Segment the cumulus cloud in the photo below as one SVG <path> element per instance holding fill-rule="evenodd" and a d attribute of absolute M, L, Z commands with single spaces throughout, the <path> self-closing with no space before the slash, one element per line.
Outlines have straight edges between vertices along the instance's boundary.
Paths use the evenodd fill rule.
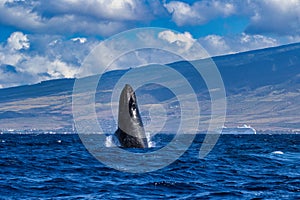
<path fill-rule="evenodd" d="M 24 85 L 29 83 L 28 80 L 35 80 L 35 77 L 30 74 L 31 73 L 22 72 L 18 72 L 14 66 L 8 65 L 0 64 L 0 88 L 11 87 L 19 85 Z"/>
<path fill-rule="evenodd" d="M 22 31 L 27 30 L 35 32 L 44 28 L 44 25 L 41 18 L 37 13 L 32 10 L 35 4 L 33 0 L 29 4 L 28 1 L 10 1 L 2 0 L 4 1 L 0 1 L 0 25 L 11 26 L 9 27 L 14 27 Z"/>
<path fill-rule="evenodd" d="M 40 81 L 44 80 L 60 78 L 74 78 L 84 58 L 99 41 L 89 40 L 85 38 L 78 37 L 78 38 L 65 39 L 57 36 L 37 36 L 27 35 L 21 32 L 13 32 L 8 38 L 6 42 L 0 43 L 0 79 L 1 77 L 0 85 L 3 87 L 7 87 L 40 82 Z"/>
<path fill-rule="evenodd" d="M 177 48 L 181 48 L 186 51 L 186 50 L 190 49 L 196 40 L 195 40 L 189 32 L 184 32 L 183 34 L 179 33 L 175 33 L 171 31 L 167 30 L 169 31 L 163 31 L 158 34 L 158 37 L 161 39 L 168 41 L 168 42 L 174 44 L 174 43 L 179 47 Z"/>
<path fill-rule="evenodd" d="M 8 43 L 9 48 L 14 49 L 12 50 L 28 49 L 30 46 L 29 40 L 28 39 L 26 35 L 25 35 L 21 32 L 14 32 L 8 39 L 7 41 Z"/>
<path fill-rule="evenodd" d="M 286 43 L 295 43 L 300 42 L 300 35 L 291 35 L 287 36 L 287 38 L 285 42 Z"/>
<path fill-rule="evenodd" d="M 81 37 L 78 37 L 70 39 L 75 42 L 83 43 L 87 42 L 87 38 Z"/>
<path fill-rule="evenodd" d="M 212 20 L 219 18 L 236 17 L 249 18 L 249 23 L 246 25 L 245 32 L 249 34 L 272 34 L 290 36 L 300 35 L 300 0 L 288 0 L 284 1 L 276 0 L 252 0 L 244 1 L 222 0 L 211 0 L 213 1 L 204 0 L 202 1 L 197 1 L 191 4 L 186 3 L 182 1 L 169 1 L 168 3 L 164 3 L 164 6 L 170 14 L 174 22 L 179 26 L 196 26 L 205 24 Z"/>
<path fill-rule="evenodd" d="M 243 33 L 238 38 L 238 43 L 240 43 L 241 44 L 239 48 L 243 51 L 262 48 L 271 47 L 278 45 L 279 45 L 279 42 L 274 38 L 266 36 L 255 34 L 257 35 L 250 35 Z"/>
<path fill-rule="evenodd" d="M 183 33 L 169 31 L 149 32 L 139 33 L 137 42 L 154 46 L 164 45 L 171 53 L 167 54 L 158 49 L 154 50 L 145 49 L 129 53 L 125 56 L 118 58 L 112 65 L 112 69 L 124 68 L 151 63 L 168 63 L 182 59 L 179 55 L 183 55 L 190 60 L 198 59 L 209 56 L 198 47 L 195 47 L 196 39 L 189 32 L 194 33 L 195 28 L 219 18 L 231 18 L 230 20 L 241 17 L 245 18 L 244 33 L 233 35 L 223 35 L 213 34 L 197 39 L 211 55 L 219 55 L 269 47 L 287 43 L 300 41 L 300 1 L 296 0 L 281 1 L 277 0 L 251 0 L 245 1 L 223 0 L 204 0 L 187 3 L 189 1 L 129 0 L 96 0 L 92 1 L 74 0 L 39 1 L 33 0 L 20 1 L 16 0 L 2 0 L 0 4 L 0 26 L 13 27 L 16 31 L 0 43 L 0 85 L 5 86 L 6 81 L 8 86 L 31 83 L 47 79 L 55 78 L 74 77 L 84 59 L 99 42 L 99 38 L 105 38 L 124 30 L 137 27 L 152 25 L 158 25 L 163 26 L 165 22 L 172 21 L 176 24 L 167 24 L 167 26 L 177 26 Z M 114 44 L 109 45 L 101 58 L 105 60 L 118 54 L 119 50 L 125 46 L 130 46 L 133 41 L 118 41 Z"/>
<path fill-rule="evenodd" d="M 211 56 L 222 55 L 226 54 L 242 52 L 252 50 L 270 47 L 276 46 L 280 44 L 278 40 L 274 39 L 274 38 L 261 35 L 251 35 L 244 33 L 241 34 L 233 36 L 210 35 L 199 39 L 200 44 L 208 51 Z"/>
<path fill-rule="evenodd" d="M 101 19 L 99 20 L 107 19 L 119 21 L 132 20 L 141 20 L 147 18 L 147 7 L 145 6 L 143 1 L 135 0 L 100 0 L 96 1 L 74 0 L 70 1 L 66 0 L 58 0 L 54 1 L 44 1 L 37 6 L 38 11 L 44 13 L 42 14 L 50 16 L 53 15 L 70 15 L 68 14 L 83 15 L 88 17 L 92 17 L 95 19 Z"/>
<path fill-rule="evenodd" d="M 85 68 L 82 68 L 79 74 L 80 77 L 103 73 L 103 70 L 127 69 L 153 64 L 162 64 L 162 65 L 178 61 L 187 60 L 195 60 L 208 57 L 207 53 L 199 44 L 195 38 L 188 32 L 181 33 L 169 30 L 158 28 L 146 28 L 144 29 L 137 29 L 126 32 L 115 37 L 105 41 L 93 50 L 94 56 L 91 57 L 88 63 L 86 63 Z M 100 66 L 98 68 L 94 66 Z"/>
<path fill-rule="evenodd" d="M 267 33 L 292 36 L 300 35 L 300 2 L 297 0 L 287 0 L 283 1 L 275 0 L 251 0 L 245 1 L 223 0 L 203 0 L 192 3 L 186 3 L 186 1 L 132 0 L 99 0 L 95 1 L 73 0 L 40 1 L 30 0 L 25 1 L 9 0 L 0 1 L 0 24 L 17 28 L 22 31 L 27 31 L 37 33 L 48 34 L 71 35 L 75 33 L 87 36 L 93 36 L 98 35 L 106 37 L 124 30 L 137 27 L 141 25 L 150 25 L 153 20 L 157 22 L 158 20 L 167 21 L 173 20 L 178 27 L 200 26 L 218 18 L 241 17 L 249 19 L 249 23 L 245 25 L 245 32 L 249 34 L 263 34 Z"/>
<path fill-rule="evenodd" d="M 161 11 L 157 0 L 149 2 L 134 0 L 106 0 L 90 1 L 78 0 L 36 1 L 32 0 L 26 1 L 0 1 L 0 24 L 16 27 L 24 31 L 31 31 L 46 34 L 70 34 L 79 33 L 91 36 L 94 35 L 108 36 L 134 26 L 135 23 L 148 21 L 156 15 L 160 15 Z"/>
<path fill-rule="evenodd" d="M 170 1 L 169 3 L 165 3 L 164 5 L 165 7 L 172 16 L 172 20 L 178 25 L 180 26 L 187 25 L 199 25 L 207 23 L 208 21 L 217 17 L 226 17 L 231 15 L 235 13 L 235 6 L 233 3 L 221 1 L 213 0 L 211 1 L 205 0 L 201 1 L 198 1 L 190 5 L 186 3 L 179 1 Z"/>
<path fill-rule="evenodd" d="M 126 28 L 125 24 L 119 21 L 100 20 L 96 20 L 83 15 L 68 14 L 62 15 L 54 15 L 50 17 L 44 17 L 42 13 L 38 13 L 34 11 L 36 9 L 33 7 L 23 7 L 18 4 L 9 6 L 6 4 L 0 3 L 0 24 L 11 26 L 15 27 L 21 30 L 39 33 L 44 34 L 53 34 L 70 35 L 75 33 L 79 33 L 87 35 L 96 35 L 107 36 L 125 29 Z"/>
<path fill-rule="evenodd" d="M 45 57 L 38 56 L 35 56 L 31 57 L 26 57 L 26 59 L 18 66 L 18 70 L 29 73 L 36 77 L 40 80 L 50 79 L 65 78 L 73 78 L 76 73 L 78 69 L 74 66 L 66 63 L 59 59 L 51 60 L 50 60 Z"/>
<path fill-rule="evenodd" d="M 257 0 L 255 1 L 250 1 L 249 6 L 253 11 L 250 23 L 246 29 L 246 33 L 256 34 L 271 33 L 279 35 L 300 35 L 300 0 L 287 0 L 283 1 L 277 0 Z"/>
<path fill-rule="evenodd" d="M 0 46 L 0 62 L 1 66 L 2 64 L 14 66 L 18 63 L 23 61 L 25 56 L 24 51 L 20 51 L 23 50 L 28 50 L 29 46 L 30 48 L 30 43 L 27 36 L 21 32 L 15 32 L 11 34 L 7 40 L 6 45 L 2 44 Z"/>
<path fill-rule="evenodd" d="M 232 50 L 231 49 L 228 45 L 224 38 L 224 37 L 217 35 L 209 35 L 199 40 L 206 49 L 211 55 L 219 55 L 224 54 L 231 53 Z"/>

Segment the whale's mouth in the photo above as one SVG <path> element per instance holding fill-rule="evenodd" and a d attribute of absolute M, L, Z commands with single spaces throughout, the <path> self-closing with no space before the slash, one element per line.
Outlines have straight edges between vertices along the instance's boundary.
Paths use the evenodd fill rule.
<path fill-rule="evenodd" d="M 137 117 L 137 108 L 135 100 L 131 97 L 133 96 L 131 96 L 129 102 L 129 111 L 130 117 L 135 118 Z"/>
<path fill-rule="evenodd" d="M 136 96 L 134 91 L 132 87 L 128 84 L 126 84 L 124 88 L 125 92 L 126 91 L 128 107 L 128 110 L 130 118 L 134 120 L 141 121 L 138 107 L 137 102 Z M 138 122 L 141 123 L 142 125 L 142 122 Z"/>

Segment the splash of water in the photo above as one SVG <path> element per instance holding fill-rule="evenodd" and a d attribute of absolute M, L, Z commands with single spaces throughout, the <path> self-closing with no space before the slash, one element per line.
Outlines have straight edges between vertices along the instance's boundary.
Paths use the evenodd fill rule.
<path fill-rule="evenodd" d="M 116 140 L 114 135 L 110 135 L 106 137 L 105 146 L 106 147 L 114 147 L 119 146 L 119 144 L 118 140 Z"/>
<path fill-rule="evenodd" d="M 106 137 L 105 143 L 105 147 L 112 147 L 121 146 L 118 140 L 115 135 L 110 135 Z M 155 142 L 151 140 L 151 134 L 150 132 L 146 132 L 146 136 L 147 142 L 149 148 L 155 147 L 156 143 Z"/>
<path fill-rule="evenodd" d="M 155 142 L 151 140 L 151 133 L 149 132 L 147 132 L 145 133 L 148 145 L 149 148 L 152 148 L 156 146 L 156 143 Z"/>
<path fill-rule="evenodd" d="M 281 151 L 275 151 L 271 153 L 274 154 L 282 154 L 280 155 L 285 154 Z"/>

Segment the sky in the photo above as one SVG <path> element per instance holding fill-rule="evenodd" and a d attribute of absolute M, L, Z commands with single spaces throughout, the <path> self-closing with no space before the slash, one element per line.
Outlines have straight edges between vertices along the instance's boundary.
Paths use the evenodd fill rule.
<path fill-rule="evenodd" d="M 179 1 L 163 0 L 72 0 L 57 0 L 53 1 L 43 0 L 0 0 L 0 87 L 3 88 L 27 84 L 33 84 L 44 80 L 75 77 L 84 59 L 98 44 L 119 33 L 136 28 L 149 27 L 160 27 L 176 31 L 163 34 L 165 40 L 177 42 L 174 44 L 189 46 L 190 42 L 198 41 L 210 56 L 222 55 L 293 43 L 300 42 L 300 0 L 246 0 L 242 1 L 230 0 L 183 0 Z"/>

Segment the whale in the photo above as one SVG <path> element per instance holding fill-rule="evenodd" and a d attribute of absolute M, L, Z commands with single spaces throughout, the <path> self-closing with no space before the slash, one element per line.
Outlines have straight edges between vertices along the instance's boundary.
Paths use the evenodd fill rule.
<path fill-rule="evenodd" d="M 116 131 L 115 130 L 115 135 L 119 142 L 122 148 L 148 148 L 148 144 L 142 120 L 139 112 L 136 95 L 132 87 L 128 84 L 126 84 L 122 91 L 120 95 L 119 101 L 118 122 L 118 127 Z"/>

